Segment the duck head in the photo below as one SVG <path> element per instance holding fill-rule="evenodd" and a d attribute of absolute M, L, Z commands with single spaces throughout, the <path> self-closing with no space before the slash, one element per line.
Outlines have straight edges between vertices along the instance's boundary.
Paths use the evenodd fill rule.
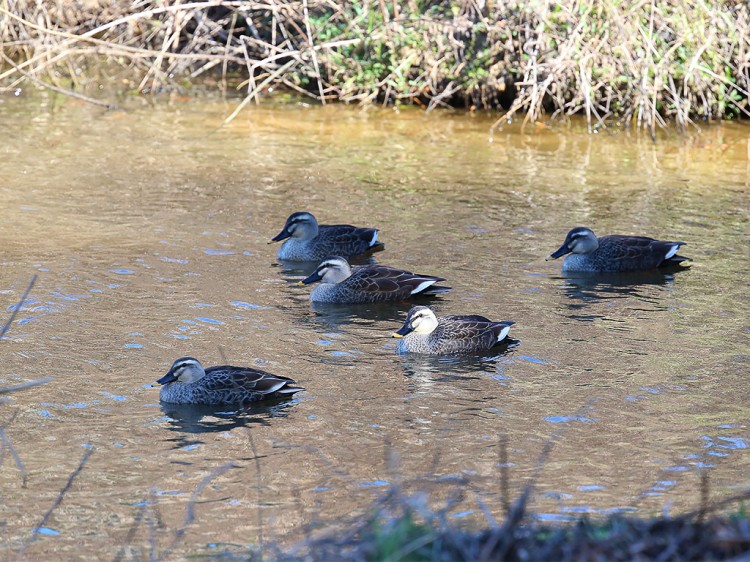
<path fill-rule="evenodd" d="M 347 260 L 342 257 L 335 256 L 324 259 L 312 274 L 305 279 L 299 282 L 299 285 L 307 285 L 319 281 L 330 284 L 336 284 L 341 282 L 351 276 L 351 268 Z"/>
<path fill-rule="evenodd" d="M 596 250 L 599 246 L 598 239 L 591 229 L 584 227 L 577 227 L 569 231 L 564 242 L 560 248 L 551 254 L 547 259 L 556 259 L 569 253 L 584 254 L 590 253 Z"/>
<path fill-rule="evenodd" d="M 195 382 L 205 375 L 205 371 L 202 365 L 197 359 L 190 357 L 183 357 L 176 360 L 166 375 L 155 382 L 161 385 L 166 385 L 174 382 L 187 384 Z"/>
<path fill-rule="evenodd" d="M 305 212 L 296 212 L 289 216 L 281 232 L 272 239 L 272 242 L 277 242 L 285 239 L 291 237 L 299 238 L 304 240 L 313 238 L 318 235 L 318 224 L 316 219 L 311 213 Z"/>
<path fill-rule="evenodd" d="M 438 324 L 437 318 L 432 310 L 425 306 L 414 306 L 409 311 L 404 324 L 400 329 L 391 336 L 397 338 L 401 338 L 412 332 L 426 335 L 431 333 L 437 328 Z"/>

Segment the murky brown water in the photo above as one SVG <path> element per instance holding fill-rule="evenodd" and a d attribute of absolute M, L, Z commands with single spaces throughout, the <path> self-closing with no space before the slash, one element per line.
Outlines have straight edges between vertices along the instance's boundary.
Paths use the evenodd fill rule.
<path fill-rule="evenodd" d="M 709 473 L 712 497 L 724 497 L 749 485 L 750 368 L 750 201 L 747 124 L 718 126 L 690 136 L 651 140 L 628 134 L 587 135 L 582 129 L 508 127 L 490 137 L 491 116 L 285 106 L 252 108 L 228 126 L 213 133 L 233 104 L 188 100 L 109 113 L 66 100 L 4 97 L 0 99 L 0 194 L 3 240 L 0 298 L 9 311 L 35 272 L 40 281 L 3 342 L 0 385 L 51 376 L 51 383 L 15 395 L 0 410 L 10 439 L 29 473 L 27 486 L 6 451 L 0 471 L 0 532 L 6 555 L 20 547 L 51 506 L 88 447 L 96 451 L 24 557 L 146 558 L 152 545 L 162 555 L 183 522 L 189 499 L 201 480 L 229 461 L 236 465 L 202 490 L 194 521 L 177 547 L 183 553 L 215 552 L 224 543 L 246 546 L 268 537 L 294 543 L 312 520 L 332 521 L 366 509 L 390 482 L 419 478 L 470 478 L 472 491 L 454 511 L 457 517 L 482 523 L 480 500 L 501 517 L 498 459 L 506 435 L 513 494 L 528 478 L 547 439 L 559 437 L 541 476 L 532 506 L 543 519 L 632 508 L 646 517 L 668 506 L 674 513 L 698 506 L 700 470 Z M 401 324 L 408 306 L 311 310 L 307 289 L 292 285 L 302 272 L 281 268 L 268 241 L 296 210 L 311 210 L 322 221 L 379 227 L 388 250 L 375 256 L 379 262 L 446 277 L 454 290 L 434 306 L 443 313 L 474 313 L 518 322 L 511 333 L 521 342 L 504 354 L 479 360 L 418 359 L 396 356 L 389 334 Z M 205 415 L 193 410 L 161 409 L 153 383 L 180 355 L 194 355 L 208 365 L 224 362 L 253 365 L 296 379 L 308 389 L 292 402 L 239 415 Z M 632 233 L 686 241 L 693 268 L 670 277 L 643 278 L 633 285 L 562 278 L 559 263 L 543 261 L 575 225 L 588 225 L 598 233 Z"/>

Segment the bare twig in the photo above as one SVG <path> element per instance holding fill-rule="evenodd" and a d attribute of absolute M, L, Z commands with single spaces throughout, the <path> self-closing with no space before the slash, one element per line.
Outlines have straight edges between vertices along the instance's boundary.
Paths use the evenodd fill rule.
<path fill-rule="evenodd" d="M 85 466 L 95 449 L 92 447 L 87 449 L 77 467 L 70 475 L 65 485 L 58 494 L 53 504 L 34 528 L 30 538 L 26 540 L 16 555 L 16 559 L 21 558 L 28 546 L 29 546 L 38 539 L 41 529 L 47 525 L 52 514 L 62 502 L 73 483 Z"/>
<path fill-rule="evenodd" d="M 183 523 L 175 532 L 174 539 L 165 551 L 159 554 L 162 559 L 169 559 L 171 553 L 182 540 L 184 537 L 188 528 L 195 518 L 195 506 L 201 494 L 205 489 L 213 480 L 222 475 L 236 466 L 233 462 L 229 462 L 213 470 L 201 480 L 193 492 L 186 507 L 185 516 Z"/>
<path fill-rule="evenodd" d="M 320 99 L 321 103 L 325 106 L 325 97 L 321 80 L 320 69 L 310 26 L 308 4 L 308 0 L 303 0 L 303 5 L 304 21 L 308 43 L 312 57 Z"/>
<path fill-rule="evenodd" d="M 4 53 L 0 51 L 0 54 L 4 60 L 20 74 L 33 82 L 47 89 L 102 107 L 111 110 L 120 108 L 115 104 L 100 101 L 76 92 L 47 83 L 23 70 L 18 66 Z"/>
<path fill-rule="evenodd" d="M 2 465 L 6 448 L 11 455 L 22 477 L 22 487 L 26 488 L 27 478 L 28 474 L 22 461 L 5 432 L 3 427 L 10 425 L 16 417 L 17 413 L 14 413 L 11 418 L 2 426 L 0 426 L 0 440 L 2 443 L 2 447 L 0 450 L 0 465 Z"/>
<path fill-rule="evenodd" d="M 35 283 L 37 279 L 37 275 L 33 275 L 27 287 L 18 303 L 14 307 L 10 317 L 5 324 L 0 332 L 0 340 L 6 334 L 10 327 L 18 312 L 22 307 Z"/>
<path fill-rule="evenodd" d="M 258 521 L 258 542 L 260 550 L 262 553 L 264 543 L 263 530 L 263 517 L 261 505 L 262 503 L 262 493 L 261 484 L 262 480 L 260 459 L 252 436 L 252 432 L 249 428 L 247 431 L 248 439 L 250 443 L 256 470 L 257 515 Z"/>
<path fill-rule="evenodd" d="M 39 379 L 25 382 L 20 384 L 8 387 L 0 388 L 0 395 L 7 394 L 23 390 L 46 383 L 51 381 L 52 379 L 48 377 L 48 378 Z"/>

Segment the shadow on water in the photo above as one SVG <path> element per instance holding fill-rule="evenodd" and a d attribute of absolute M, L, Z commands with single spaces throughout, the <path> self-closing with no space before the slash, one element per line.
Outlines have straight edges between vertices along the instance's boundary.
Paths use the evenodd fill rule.
<path fill-rule="evenodd" d="M 296 400 L 283 399 L 251 404 L 245 407 L 192 405 L 188 404 L 175 404 L 161 403 L 162 412 L 169 418 L 168 430 L 183 433 L 199 434 L 204 433 L 224 432 L 243 427 L 263 426 L 268 427 L 273 419 L 287 417 Z"/>

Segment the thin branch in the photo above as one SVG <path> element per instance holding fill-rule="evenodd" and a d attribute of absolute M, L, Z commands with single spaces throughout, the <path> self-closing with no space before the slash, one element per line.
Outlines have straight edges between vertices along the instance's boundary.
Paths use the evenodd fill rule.
<path fill-rule="evenodd" d="M 308 2 L 307 0 L 303 0 L 303 7 L 304 19 L 307 37 L 312 56 L 320 98 L 321 103 L 325 106 L 325 97 L 321 80 L 320 69 L 311 31 L 309 19 Z"/>
<path fill-rule="evenodd" d="M 0 54 L 4 60 L 20 74 L 33 82 L 47 89 L 96 105 L 103 107 L 109 110 L 121 109 L 115 104 L 101 101 L 67 89 L 52 85 L 28 73 L 20 68 L 20 66 L 15 64 L 13 60 L 8 57 L 4 52 L 0 51 Z"/>
<path fill-rule="evenodd" d="M 16 385 L 8 387 L 0 388 L 0 395 L 7 394 L 27 389 L 36 386 L 50 382 L 52 379 L 48 377 L 46 378 L 29 381 Z"/>
<path fill-rule="evenodd" d="M 201 480 L 193 492 L 186 507 L 185 516 L 183 523 L 180 528 L 175 531 L 174 539 L 165 552 L 161 553 L 160 558 L 165 560 L 170 558 L 170 554 L 184 537 L 188 528 L 195 518 L 195 506 L 201 494 L 212 481 L 236 466 L 233 462 L 229 462 L 213 470 Z"/>
<path fill-rule="evenodd" d="M 95 449 L 92 447 L 86 450 L 78 466 L 69 477 L 65 485 L 58 495 L 53 504 L 45 514 L 41 520 L 34 528 L 31 536 L 23 545 L 16 555 L 16 559 L 21 558 L 27 547 L 37 540 L 40 534 L 41 529 L 47 525 L 52 514 L 62 502 L 67 493 L 75 480 L 81 472 L 93 453 Z"/>
<path fill-rule="evenodd" d="M 14 307 L 10 317 L 0 332 L 0 340 L 6 334 L 9 329 L 19 310 L 20 310 L 27 298 L 37 279 L 37 275 L 35 273 L 32 277 L 26 289 L 18 303 Z M 6 56 L 3 54 L 4 58 Z"/>

